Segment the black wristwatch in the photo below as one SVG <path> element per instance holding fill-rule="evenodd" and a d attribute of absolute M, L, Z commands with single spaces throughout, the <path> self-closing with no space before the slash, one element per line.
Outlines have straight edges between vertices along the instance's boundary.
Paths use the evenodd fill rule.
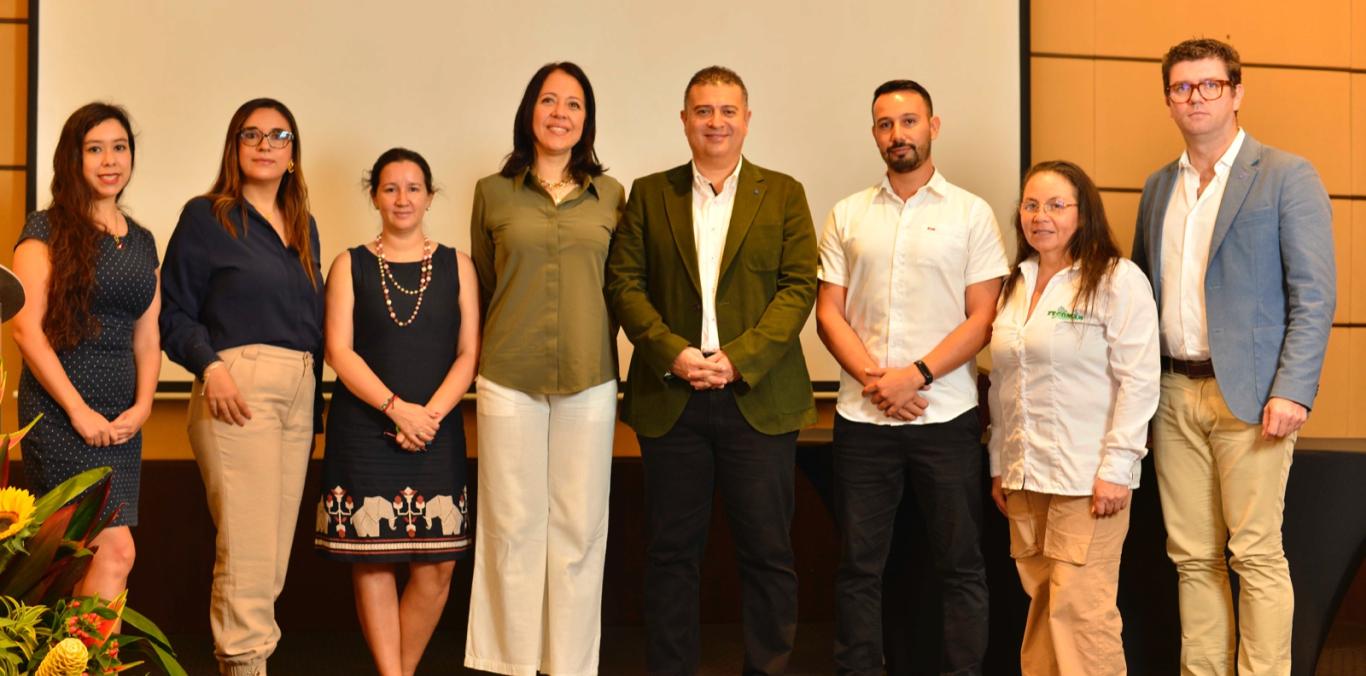
<path fill-rule="evenodd" d="M 914 364 L 923 376 L 925 385 L 931 384 L 934 380 L 934 376 L 933 374 L 923 360 L 918 360 L 914 362 Z"/>

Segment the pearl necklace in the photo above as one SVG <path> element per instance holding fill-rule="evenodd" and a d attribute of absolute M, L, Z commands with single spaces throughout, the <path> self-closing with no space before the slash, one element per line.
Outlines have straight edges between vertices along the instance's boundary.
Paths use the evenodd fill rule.
<path fill-rule="evenodd" d="M 385 258 L 381 233 L 375 240 L 376 255 L 381 278 L 381 286 L 387 311 L 392 321 L 399 327 L 405 327 L 411 324 L 417 316 L 432 275 L 432 249 L 430 240 L 424 236 L 423 251 L 419 284 L 416 290 L 407 289 L 400 285 L 394 277 Z M 403 294 L 417 296 L 416 303 L 409 317 L 405 320 L 400 320 L 395 313 L 389 291 L 389 282 Z"/>

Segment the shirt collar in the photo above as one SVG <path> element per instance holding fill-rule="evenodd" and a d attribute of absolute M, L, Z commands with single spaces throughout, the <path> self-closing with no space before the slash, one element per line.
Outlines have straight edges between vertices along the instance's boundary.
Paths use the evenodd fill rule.
<path fill-rule="evenodd" d="M 915 193 L 917 195 L 921 194 L 922 190 L 928 189 L 930 192 L 939 197 L 944 196 L 948 183 L 946 178 L 936 168 L 930 179 L 922 188 Z M 877 187 L 880 193 L 884 194 L 899 203 L 903 202 L 892 188 L 888 175 L 884 173 Z"/>
<path fill-rule="evenodd" d="M 1241 149 L 1246 136 L 1245 130 L 1240 128 L 1233 141 L 1225 152 L 1216 162 L 1214 168 L 1217 175 L 1224 178 L 1230 173 L 1232 165 Z M 1184 172 L 1191 172 L 1195 170 L 1189 159 L 1189 152 L 1184 150 L 1179 160 L 1179 167 Z"/>
<path fill-rule="evenodd" d="M 718 196 L 711 188 L 711 182 L 702 175 L 698 169 L 695 161 L 690 161 L 690 167 L 692 171 L 694 189 L 699 191 L 708 196 Z M 722 194 L 734 194 L 743 163 L 743 157 L 741 157 L 732 173 L 723 181 Z"/>

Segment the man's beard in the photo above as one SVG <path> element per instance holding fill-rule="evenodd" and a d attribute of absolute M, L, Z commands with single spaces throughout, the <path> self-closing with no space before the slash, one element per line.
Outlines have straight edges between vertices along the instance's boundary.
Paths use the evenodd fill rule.
<path fill-rule="evenodd" d="M 894 173 L 909 173 L 919 168 L 930 155 L 930 142 L 927 140 L 923 156 L 919 148 L 910 143 L 895 145 L 888 148 L 883 153 L 883 159 L 890 171 Z M 900 148 L 907 148 L 911 149 L 906 155 L 900 158 L 894 158 L 891 153 Z"/>

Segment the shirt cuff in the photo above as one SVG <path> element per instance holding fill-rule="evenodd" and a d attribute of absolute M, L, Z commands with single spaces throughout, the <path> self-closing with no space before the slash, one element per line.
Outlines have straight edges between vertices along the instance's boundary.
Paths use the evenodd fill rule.
<path fill-rule="evenodd" d="M 1105 450 L 1101 464 L 1097 474 L 1099 478 L 1111 483 L 1126 486 L 1132 486 L 1137 465 L 1143 453 L 1125 448 L 1110 448 Z"/>
<path fill-rule="evenodd" d="M 189 367 L 194 377 L 199 378 L 202 376 L 204 369 L 210 364 L 221 359 L 218 354 L 209 344 L 200 343 L 193 346 L 189 352 Z"/>

